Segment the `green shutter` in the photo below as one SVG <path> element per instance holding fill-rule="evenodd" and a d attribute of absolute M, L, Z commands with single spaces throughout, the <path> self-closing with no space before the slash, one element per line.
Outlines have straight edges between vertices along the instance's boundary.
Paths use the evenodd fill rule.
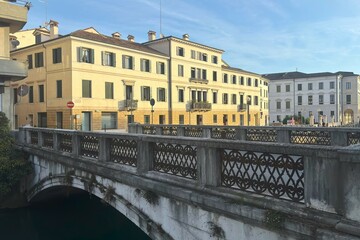
<path fill-rule="evenodd" d="M 94 63 L 94 49 L 90 49 L 90 62 L 93 63 Z"/>
<path fill-rule="evenodd" d="M 81 57 L 83 49 L 82 51 L 82 47 L 77 47 L 77 60 L 78 62 L 82 62 L 82 57 Z"/>
<path fill-rule="evenodd" d="M 105 52 L 103 51 L 101 51 L 101 55 L 102 57 L 101 61 L 102 65 L 105 65 L 104 61 L 105 59 Z"/>
<path fill-rule="evenodd" d="M 114 67 L 116 67 L 116 53 L 112 53 L 112 62 Z"/>

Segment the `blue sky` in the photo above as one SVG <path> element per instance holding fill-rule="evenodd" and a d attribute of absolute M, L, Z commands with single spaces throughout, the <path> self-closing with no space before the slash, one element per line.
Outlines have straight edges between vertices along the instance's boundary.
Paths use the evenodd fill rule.
<path fill-rule="evenodd" d="M 331 72 L 342 71 L 352 71 L 359 74 L 360 60 L 360 0 L 162 0 L 162 33 L 166 36 L 170 35 L 180 37 L 185 33 L 190 34 L 190 40 L 224 50 L 223 59 L 232 66 L 261 74 L 279 72 L 300 71 L 309 73 L 327 71 Z M 60 1 L 50 0 L 33 0 L 28 16 L 28 22 L 24 29 L 37 27 L 50 19 L 58 21 L 60 34 L 67 34 L 75 30 L 93 27 L 105 35 L 110 35 L 114 32 L 120 32 L 125 40 L 128 34 L 135 36 L 135 42 L 147 42 L 147 32 L 151 30 L 156 31 L 158 37 L 160 32 L 160 0 L 64 0 Z"/>

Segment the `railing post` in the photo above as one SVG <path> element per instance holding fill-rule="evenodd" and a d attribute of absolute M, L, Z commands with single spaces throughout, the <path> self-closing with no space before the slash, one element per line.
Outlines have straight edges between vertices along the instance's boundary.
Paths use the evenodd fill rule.
<path fill-rule="evenodd" d="M 245 128 L 238 128 L 240 127 L 236 128 L 235 137 L 236 140 L 241 140 L 245 141 L 246 139 L 247 129 Z"/>
<path fill-rule="evenodd" d="M 138 138 L 137 141 L 137 173 L 143 175 L 141 174 L 145 174 L 153 169 L 153 165 L 154 161 L 153 157 L 153 144 L 156 144 L 150 142 L 144 141 L 140 138 Z"/>
<path fill-rule="evenodd" d="M 282 129 L 278 128 L 277 130 L 276 128 L 277 136 L 277 142 L 280 143 L 290 143 L 290 139 L 291 131 L 290 129 Z"/>
<path fill-rule="evenodd" d="M 185 127 L 183 126 L 178 126 L 177 129 L 177 136 L 179 136 L 183 137 L 185 134 Z"/>
<path fill-rule="evenodd" d="M 328 212 L 341 214 L 341 197 L 340 191 L 342 187 L 341 180 L 342 176 L 341 175 L 339 157 L 336 152 L 327 150 L 320 150 L 316 151 L 310 156 L 304 156 L 304 199 L 306 206 L 319 210 Z"/>
<path fill-rule="evenodd" d="M 220 185 L 221 183 L 221 169 L 220 156 L 219 149 L 215 148 L 203 147 L 198 147 L 197 150 L 198 168 L 199 184 L 202 186 L 210 186 L 215 187 Z"/>
<path fill-rule="evenodd" d="M 72 139 L 72 143 L 73 141 L 72 148 L 72 154 L 76 156 L 79 156 L 80 154 L 81 144 L 80 139 L 80 135 L 79 135 L 75 132 L 74 134 L 73 132 Z"/>
<path fill-rule="evenodd" d="M 159 126 L 156 126 L 156 135 L 163 135 L 163 129 L 161 125 L 157 125 Z"/>
<path fill-rule="evenodd" d="M 37 131 L 38 137 L 38 146 L 42 147 L 44 143 L 44 140 L 43 131 Z"/>
<path fill-rule="evenodd" d="M 99 161 L 104 162 L 109 161 L 110 159 L 110 139 L 104 136 L 100 136 L 99 139 Z"/>
<path fill-rule="evenodd" d="M 210 127 L 202 127 L 202 138 L 211 138 L 211 134 L 212 128 Z"/>
<path fill-rule="evenodd" d="M 331 145 L 334 146 L 347 146 L 347 133 L 346 131 L 336 130 L 334 132 L 334 130 L 330 132 L 331 141 Z"/>
<path fill-rule="evenodd" d="M 60 144 L 59 139 L 59 135 L 58 133 L 54 131 L 53 134 L 53 149 L 57 151 L 58 149 L 59 151 L 59 146 Z"/>
<path fill-rule="evenodd" d="M 128 133 L 134 134 L 137 133 L 137 124 L 130 123 L 128 126 Z"/>

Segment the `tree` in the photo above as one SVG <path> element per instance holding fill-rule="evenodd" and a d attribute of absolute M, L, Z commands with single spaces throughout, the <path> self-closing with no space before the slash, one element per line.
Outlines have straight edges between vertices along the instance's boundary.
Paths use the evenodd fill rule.
<path fill-rule="evenodd" d="M 31 166 L 30 162 L 26 161 L 23 153 L 14 147 L 14 139 L 10 132 L 9 121 L 4 113 L 0 111 L 0 199 L 2 199 L 6 194 L 10 193 L 13 188 L 20 180 L 22 178 L 31 172 Z"/>

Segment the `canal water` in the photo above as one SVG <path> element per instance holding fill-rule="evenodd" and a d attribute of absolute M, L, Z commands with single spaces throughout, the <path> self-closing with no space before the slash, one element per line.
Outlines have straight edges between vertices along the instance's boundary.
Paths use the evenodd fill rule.
<path fill-rule="evenodd" d="M 0 210 L 0 239 L 3 240 L 112 240 L 123 239 L 129 240 L 133 239 L 137 240 L 150 239 L 147 235 L 143 233 L 140 229 L 124 216 L 113 208 L 94 196 L 90 198 L 89 194 L 79 194 L 66 196 L 50 200 L 43 201 L 24 208 Z"/>

